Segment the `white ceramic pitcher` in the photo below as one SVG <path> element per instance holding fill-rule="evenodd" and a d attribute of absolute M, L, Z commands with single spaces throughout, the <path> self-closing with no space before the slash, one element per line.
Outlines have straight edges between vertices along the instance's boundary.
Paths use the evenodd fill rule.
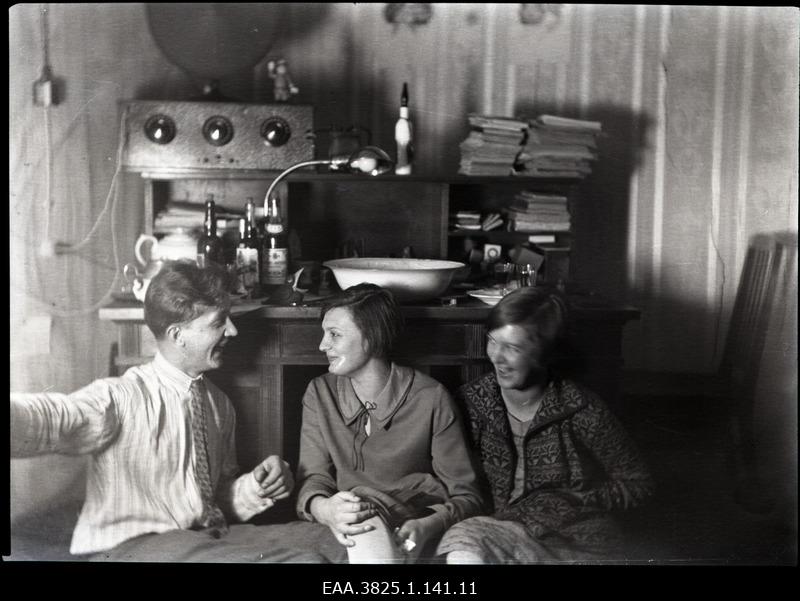
<path fill-rule="evenodd" d="M 188 259 L 196 260 L 197 250 L 197 241 L 181 229 L 177 229 L 172 233 L 167 235 L 159 241 L 153 235 L 141 234 L 135 244 L 134 253 L 140 264 L 144 267 L 151 261 Z M 143 255 L 142 250 L 144 245 L 149 242 L 151 245 L 148 259 Z"/>
<path fill-rule="evenodd" d="M 135 244 L 134 253 L 142 268 L 138 270 L 135 265 L 130 263 L 125 266 L 124 275 L 132 289 L 133 294 L 138 300 L 143 301 L 150 280 L 156 275 L 163 265 L 164 261 L 169 260 L 189 259 L 195 261 L 197 256 L 196 240 L 180 229 L 176 229 L 175 232 L 167 235 L 159 241 L 153 235 L 141 234 Z M 145 257 L 142 251 L 146 243 L 150 243 L 149 257 Z"/>

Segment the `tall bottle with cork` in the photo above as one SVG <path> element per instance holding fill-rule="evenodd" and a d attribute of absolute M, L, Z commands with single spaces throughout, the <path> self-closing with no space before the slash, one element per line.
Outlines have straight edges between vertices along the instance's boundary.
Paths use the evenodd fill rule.
<path fill-rule="evenodd" d="M 265 210 L 268 216 L 261 248 L 261 283 L 262 293 L 268 294 L 272 292 L 278 287 L 286 282 L 289 271 L 289 262 L 288 239 L 281 216 L 277 198 L 273 196 Z"/>
<path fill-rule="evenodd" d="M 225 266 L 225 262 L 223 242 L 217 235 L 217 225 L 215 203 L 213 194 L 206 194 L 204 226 L 204 230 L 198 241 L 197 248 L 197 262 L 199 266 L 203 267 L 210 263 L 215 263 L 223 267 Z"/>
<path fill-rule="evenodd" d="M 397 158 L 395 168 L 395 174 L 410 174 L 412 170 L 413 156 L 413 131 L 412 124 L 409 117 L 408 98 L 408 84 L 404 82 L 402 91 L 399 118 L 395 126 L 395 138 L 397 149 Z"/>

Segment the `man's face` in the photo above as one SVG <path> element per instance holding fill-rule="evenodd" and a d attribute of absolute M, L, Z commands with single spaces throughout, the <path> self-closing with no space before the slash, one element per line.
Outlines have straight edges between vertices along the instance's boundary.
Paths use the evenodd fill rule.
<path fill-rule="evenodd" d="M 219 368 L 222 364 L 222 351 L 229 338 L 235 337 L 238 331 L 230 319 L 228 311 L 221 309 L 215 308 L 207 311 L 189 322 L 180 325 L 180 334 L 183 370 L 192 377 L 209 370 Z"/>

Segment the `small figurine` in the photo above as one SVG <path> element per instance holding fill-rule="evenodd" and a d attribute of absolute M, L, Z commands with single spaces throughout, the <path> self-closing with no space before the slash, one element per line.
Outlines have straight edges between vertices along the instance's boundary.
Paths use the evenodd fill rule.
<path fill-rule="evenodd" d="M 270 60 L 267 64 L 269 77 L 274 80 L 274 98 L 276 102 L 283 102 L 288 101 L 293 94 L 297 94 L 299 90 L 293 83 L 288 72 L 288 67 L 285 59 L 279 59 L 276 61 Z"/>
<path fill-rule="evenodd" d="M 404 24 L 409 26 L 412 30 L 418 26 L 426 24 L 431 20 L 433 13 L 433 7 L 432 3 L 388 3 L 385 7 L 384 12 L 384 16 L 387 22 L 393 24 L 393 30 L 396 32 L 399 26 Z"/>
<path fill-rule="evenodd" d="M 521 4 L 519 15 L 521 23 L 527 25 L 537 25 L 544 24 L 547 31 L 550 31 L 556 27 L 561 17 L 561 5 L 557 4 Z"/>

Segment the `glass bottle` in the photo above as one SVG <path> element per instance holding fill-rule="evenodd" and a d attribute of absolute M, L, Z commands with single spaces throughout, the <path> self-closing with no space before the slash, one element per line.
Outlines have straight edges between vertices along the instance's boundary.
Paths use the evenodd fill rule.
<path fill-rule="evenodd" d="M 269 293 L 282 284 L 286 283 L 289 271 L 289 260 L 288 241 L 283 222 L 281 217 L 277 197 L 272 197 L 268 210 L 268 216 L 261 248 L 261 259 L 262 263 L 261 278 L 262 292 Z"/>
<path fill-rule="evenodd" d="M 197 262 L 202 268 L 211 262 L 215 263 L 225 268 L 224 250 L 222 241 L 217 235 L 217 224 L 215 212 L 215 203 L 213 199 L 213 194 L 207 194 L 206 199 L 204 226 L 204 231 L 198 241 L 197 248 Z"/>
<path fill-rule="evenodd" d="M 258 240 L 254 234 L 255 210 L 255 205 L 252 198 L 248 197 L 245 207 L 245 217 L 240 220 L 240 237 L 236 252 L 236 258 L 237 272 L 241 286 L 250 298 L 258 296 L 260 286 L 259 251 Z"/>
<path fill-rule="evenodd" d="M 405 175 L 410 174 L 412 170 L 413 154 L 413 135 L 412 124 L 409 118 L 408 99 L 408 90 L 407 83 L 404 82 L 401 97 L 401 103 L 399 113 L 399 118 L 395 126 L 395 138 L 397 150 L 397 159 L 395 167 L 395 173 Z"/>

